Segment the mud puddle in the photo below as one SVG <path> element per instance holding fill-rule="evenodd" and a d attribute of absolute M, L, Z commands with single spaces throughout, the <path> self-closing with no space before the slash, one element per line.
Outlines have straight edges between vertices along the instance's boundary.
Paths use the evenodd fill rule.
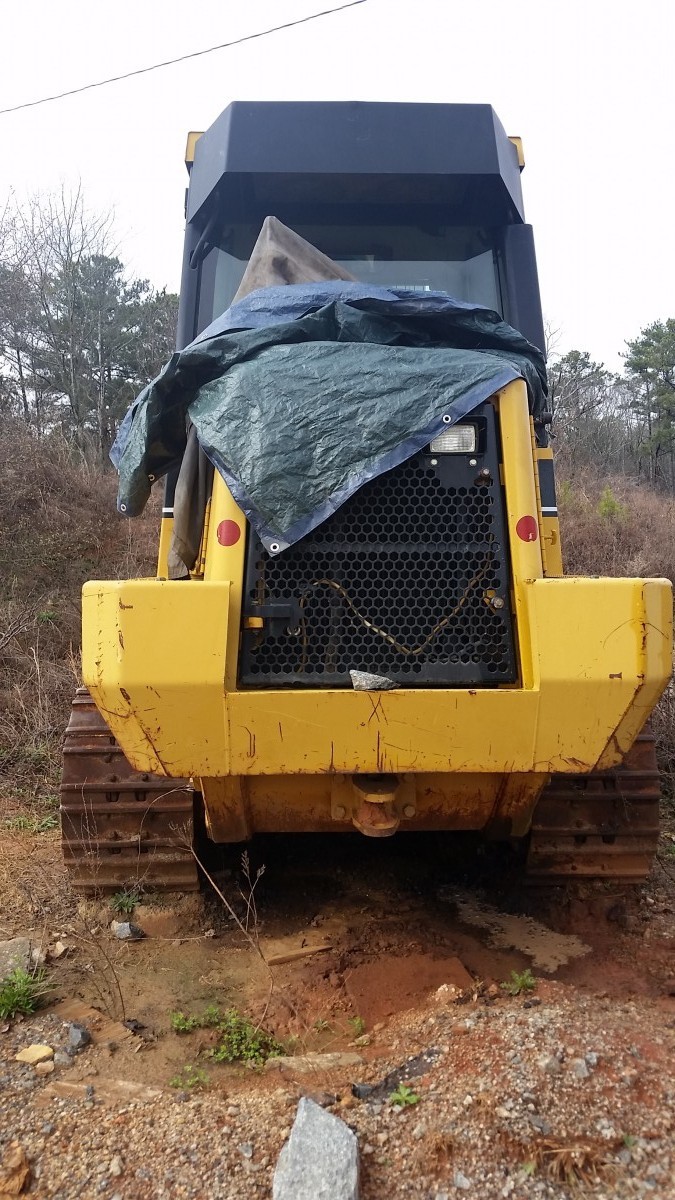
<path fill-rule="evenodd" d="M 447 890 L 445 895 L 463 923 L 484 930 L 489 946 L 501 949 L 519 951 L 530 958 L 534 968 L 550 974 L 574 960 L 592 953 L 592 948 L 575 935 L 557 932 L 530 916 L 505 913 L 467 893 Z"/>

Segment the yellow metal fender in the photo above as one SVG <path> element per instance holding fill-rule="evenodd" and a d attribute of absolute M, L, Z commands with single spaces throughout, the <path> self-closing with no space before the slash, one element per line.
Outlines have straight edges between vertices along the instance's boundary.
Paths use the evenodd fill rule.
<path fill-rule="evenodd" d="M 83 677 L 101 713 L 137 770 L 184 778 L 199 773 L 191 768 L 198 762 L 203 774 L 219 774 L 227 741 L 223 682 L 229 608 L 229 582 L 195 584 L 189 581 L 135 580 L 120 582 L 91 582 L 83 587 Z"/>

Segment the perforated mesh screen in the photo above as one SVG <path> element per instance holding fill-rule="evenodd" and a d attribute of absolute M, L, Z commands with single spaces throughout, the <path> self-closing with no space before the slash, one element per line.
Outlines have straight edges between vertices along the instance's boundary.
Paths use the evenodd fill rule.
<path fill-rule="evenodd" d="M 245 613 L 264 615 L 263 631 L 244 631 L 240 675 L 243 686 L 351 686 L 350 668 L 387 676 L 404 685 L 494 683 L 514 680 L 515 670 L 504 529 L 492 410 L 483 423 L 483 451 L 470 466 L 468 456 L 437 456 L 435 466 L 429 453 L 420 454 L 362 488 L 336 514 L 296 545 L 272 559 L 254 535 L 250 535 Z"/>

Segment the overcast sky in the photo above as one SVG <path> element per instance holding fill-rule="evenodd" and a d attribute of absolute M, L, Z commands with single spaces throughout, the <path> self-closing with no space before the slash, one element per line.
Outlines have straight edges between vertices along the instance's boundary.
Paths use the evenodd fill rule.
<path fill-rule="evenodd" d="M 120 255 L 133 272 L 177 291 L 180 272 L 185 174 L 183 155 L 187 130 L 206 128 L 233 99 L 491 102 L 508 132 L 524 139 L 526 166 L 523 181 L 527 219 L 534 225 L 545 316 L 562 331 L 558 349 L 581 348 L 618 370 L 623 343 L 651 321 L 675 316 L 674 92 L 675 3 L 671 0 L 510 0 L 467 0 L 368 0 L 362 5 L 270 37 L 54 103 L 1 117 L 0 198 L 13 188 L 19 193 L 82 185 L 91 209 L 114 208 Z M 110 6 L 90 0 L 36 0 L 3 6 L 3 67 L 0 77 L 0 109 L 237 37 L 332 6 L 329 0 L 137 0 L 117 0 Z"/>

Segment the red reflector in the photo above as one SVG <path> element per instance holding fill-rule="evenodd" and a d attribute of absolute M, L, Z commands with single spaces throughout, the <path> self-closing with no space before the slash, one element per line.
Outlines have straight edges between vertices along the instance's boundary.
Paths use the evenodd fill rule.
<path fill-rule="evenodd" d="M 537 540 L 538 536 L 538 525 L 536 520 L 532 515 L 527 515 L 520 518 L 516 525 L 516 532 L 520 539 L 526 542 L 532 542 Z"/>
<path fill-rule="evenodd" d="M 220 544 L 224 546 L 233 546 L 238 542 L 241 536 L 241 530 L 237 523 L 232 520 L 225 520 L 220 522 L 217 528 L 217 539 Z"/>

